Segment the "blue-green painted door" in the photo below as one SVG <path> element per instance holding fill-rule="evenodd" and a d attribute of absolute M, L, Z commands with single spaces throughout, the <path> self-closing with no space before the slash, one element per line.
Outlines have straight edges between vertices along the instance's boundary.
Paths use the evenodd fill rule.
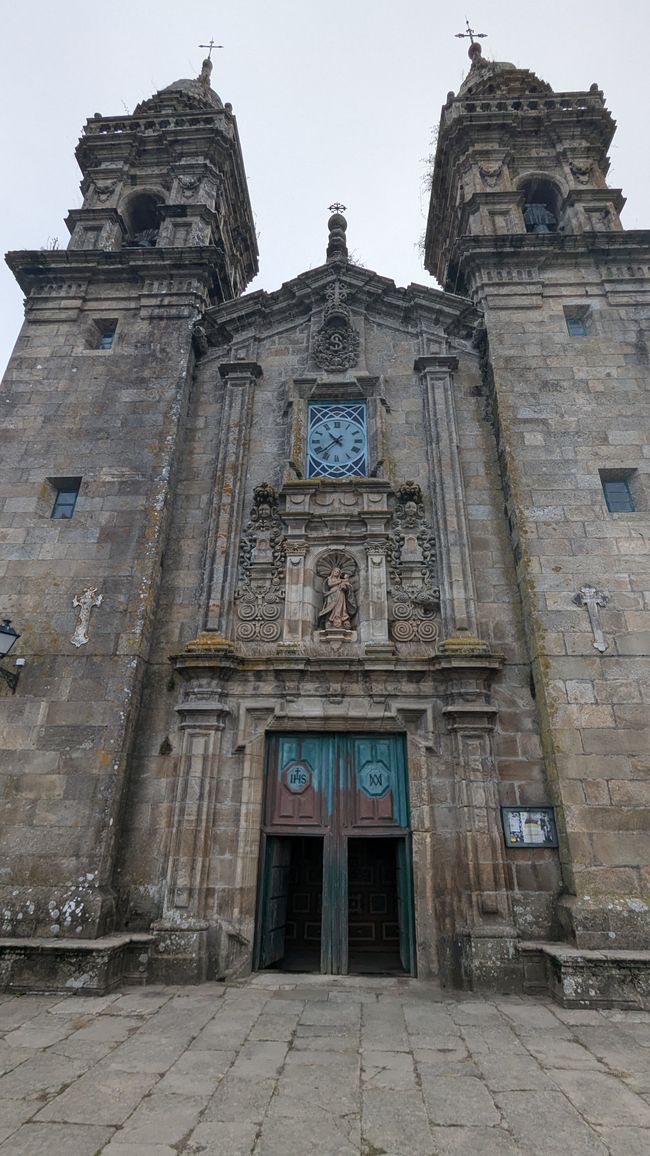
<path fill-rule="evenodd" d="M 403 737 L 399 735 L 307 733 L 269 735 L 267 749 L 263 836 L 264 857 L 259 892 L 258 931 L 258 960 L 261 967 L 282 958 L 282 911 L 287 914 L 283 871 L 286 864 L 279 846 L 294 835 L 318 835 L 323 837 L 323 872 L 321 930 L 321 972 L 332 974 L 348 972 L 348 840 L 352 838 L 395 837 L 396 845 L 401 964 L 408 973 L 414 973 L 413 912 L 407 778 Z"/>
<path fill-rule="evenodd" d="M 263 916 L 259 946 L 259 967 L 265 968 L 281 960 L 285 952 L 285 934 L 287 918 L 287 907 L 289 891 L 290 842 L 287 837 L 270 836 L 265 841 L 264 853 L 265 861 L 262 884 L 261 908 Z"/>

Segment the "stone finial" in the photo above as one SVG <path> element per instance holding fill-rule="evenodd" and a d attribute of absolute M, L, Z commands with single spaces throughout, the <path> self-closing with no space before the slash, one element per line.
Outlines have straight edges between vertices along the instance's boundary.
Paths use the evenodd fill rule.
<path fill-rule="evenodd" d="M 333 215 L 329 218 L 328 224 L 329 236 L 327 250 L 327 262 L 339 261 L 348 262 L 348 252 L 346 240 L 347 221 L 342 213 L 346 206 L 336 203 L 330 206 Z"/>
<path fill-rule="evenodd" d="M 213 66 L 212 62 L 210 58 L 205 58 L 202 63 L 201 71 L 198 78 L 199 83 L 206 89 L 210 89 L 210 82 Z"/>

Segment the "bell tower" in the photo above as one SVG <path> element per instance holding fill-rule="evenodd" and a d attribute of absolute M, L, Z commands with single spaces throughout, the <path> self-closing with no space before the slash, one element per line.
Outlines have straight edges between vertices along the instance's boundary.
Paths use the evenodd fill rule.
<path fill-rule="evenodd" d="M 447 290 L 470 298 L 483 317 L 476 340 L 480 351 L 485 419 L 493 431 L 530 661 L 547 780 L 557 809 L 564 888 L 556 907 L 562 934 L 581 950 L 636 950 L 647 946 L 649 929 L 647 788 L 641 785 L 650 737 L 646 707 L 634 708 L 649 699 L 650 628 L 643 610 L 650 602 L 650 485 L 648 379 L 650 312 L 650 232 L 623 230 L 619 215 L 624 203 L 621 191 L 607 186 L 608 151 L 616 125 L 596 84 L 583 91 L 556 92 L 529 70 L 483 59 L 479 43 L 470 44 L 471 68 L 457 95 L 450 92 L 441 114 L 426 240 L 425 265 Z"/>
<path fill-rule="evenodd" d="M 469 51 L 472 66 L 457 95 L 450 91 L 441 115 L 425 246 L 425 267 L 450 291 L 463 293 L 468 287 L 467 255 L 482 245 L 477 239 L 510 236 L 515 246 L 528 234 L 561 236 L 621 230 L 619 214 L 625 202 L 620 190 L 608 188 L 606 178 L 609 165 L 607 154 L 616 126 L 596 83 L 586 92 L 556 93 L 533 73 L 509 63 L 484 60 L 479 42 L 472 42 Z"/>
<path fill-rule="evenodd" d="M 70 211 L 66 222 L 71 234 L 69 249 L 109 251 L 155 249 L 168 250 L 202 249 L 209 269 L 208 286 L 210 305 L 239 296 L 257 271 L 257 244 L 236 122 L 230 104 L 224 104 L 210 86 L 211 59 L 204 60 L 199 79 L 177 81 L 137 106 L 132 116 L 104 117 L 97 113 L 87 121 L 76 154 L 83 173 L 82 190 L 84 198 L 82 209 Z"/>
<path fill-rule="evenodd" d="M 68 249 L 12 252 L 6 258 L 25 295 L 25 319 L 2 385 L 5 414 L 13 414 L 3 440 L 3 499 L 0 508 L 0 612 L 15 622 L 25 663 L 19 694 L 5 702 L 0 729 L 0 765 L 12 771 L 13 807 L 5 815 L 5 846 L 19 849 L 3 861 L 2 902 L 5 935 L 98 938 L 115 926 L 114 868 L 144 672 L 148 668 L 154 616 L 165 558 L 169 556 L 168 528 L 175 483 L 182 457 L 196 354 L 208 341 L 201 323 L 207 309 L 237 299 L 257 271 L 257 245 L 239 137 L 232 109 L 211 89 L 209 58 L 197 79 L 181 79 L 139 104 L 132 115 L 89 118 L 76 151 L 82 174 L 83 207 L 68 214 Z M 30 787 L 32 763 L 48 773 L 47 800 L 35 808 Z M 11 529 L 12 506 L 22 512 L 20 535 Z M 24 720 L 40 720 L 26 735 Z"/>

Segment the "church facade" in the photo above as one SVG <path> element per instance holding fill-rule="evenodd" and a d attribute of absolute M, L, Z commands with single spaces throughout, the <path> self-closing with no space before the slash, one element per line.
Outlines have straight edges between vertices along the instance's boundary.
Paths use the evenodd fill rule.
<path fill-rule="evenodd" d="M 236 121 L 211 87 L 209 60 L 198 79 L 173 83 L 124 117 L 91 117 L 78 144 L 84 206 L 70 213 L 68 250 L 10 253 L 8 260 L 26 297 L 26 317 L 4 381 L 5 429 L 0 540 L 0 608 L 20 636 L 4 665 L 25 658 L 17 684 L 0 683 L 2 770 L 2 976 L 10 990 L 50 987 L 103 991 L 127 978 L 197 982 L 262 969 L 432 976 L 451 986 L 508 991 L 548 987 L 563 1001 L 642 1005 L 648 996 L 648 705 L 650 697 L 649 406 L 649 235 L 620 227 L 621 192 L 607 186 L 607 152 L 615 126 L 599 89 L 558 94 L 529 71 L 484 60 L 473 43 L 469 76 L 442 108 L 425 250 L 425 265 L 444 288 L 406 287 L 350 262 L 342 206 L 331 210 L 323 264 L 270 292 L 243 293 L 257 270 L 257 245 Z"/>

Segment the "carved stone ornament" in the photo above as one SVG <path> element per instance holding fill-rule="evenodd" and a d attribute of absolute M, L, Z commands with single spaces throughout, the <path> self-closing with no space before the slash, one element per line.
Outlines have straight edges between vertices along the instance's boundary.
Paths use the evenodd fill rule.
<path fill-rule="evenodd" d="M 192 341 L 195 353 L 199 356 L 203 356 L 207 353 L 209 346 L 209 342 L 205 328 L 197 319 L 192 326 Z"/>
<path fill-rule="evenodd" d="M 285 593 L 284 585 L 286 550 L 283 528 L 278 507 L 278 498 L 275 489 L 265 482 L 254 488 L 250 517 L 241 539 L 239 555 L 239 580 L 235 595 L 237 622 L 235 634 L 238 641 L 271 643 L 278 641 L 281 635 L 283 608 Z"/>
<path fill-rule="evenodd" d="M 93 186 L 96 198 L 99 202 L 106 202 L 113 194 L 117 188 L 118 180 L 114 178 L 114 180 L 102 182 L 93 181 Z"/>
<path fill-rule="evenodd" d="M 387 558 L 390 587 L 390 634 L 396 642 L 420 642 L 435 643 L 438 636 L 438 617 L 440 594 L 437 583 L 436 545 L 432 530 L 425 518 L 421 487 L 414 482 L 408 481 L 398 489 L 396 506 L 393 516 L 393 526 L 388 539 Z"/>
<path fill-rule="evenodd" d="M 609 645 L 605 639 L 600 620 L 599 608 L 607 606 L 610 600 L 608 594 L 592 586 L 582 586 L 574 597 L 573 601 L 577 605 L 587 609 L 594 640 L 592 646 L 601 653 L 605 652 Z"/>
<path fill-rule="evenodd" d="M 580 165 L 576 162 L 569 160 L 569 166 L 570 170 L 577 182 L 583 185 L 587 185 L 591 179 L 593 167 L 591 161 L 585 165 Z"/>
<path fill-rule="evenodd" d="M 498 183 L 503 171 L 503 161 L 495 166 L 489 166 L 479 163 L 479 172 L 482 181 L 488 188 L 495 188 Z"/>
<path fill-rule="evenodd" d="M 85 645 L 89 642 L 89 628 L 92 609 L 101 607 L 103 600 L 103 595 L 98 593 L 95 587 L 87 588 L 81 595 L 75 595 L 72 603 L 73 607 L 79 610 L 78 621 L 71 639 L 72 643 L 77 647 Z"/>
<path fill-rule="evenodd" d="M 329 371 L 339 371 L 351 368 L 358 363 L 360 337 L 352 325 L 350 309 L 345 305 L 346 292 L 337 278 L 327 291 L 327 304 L 324 317 L 324 323 L 316 335 L 312 351 L 315 362 L 319 367 Z"/>
<path fill-rule="evenodd" d="M 200 176 L 181 176 L 178 177 L 178 181 L 183 199 L 190 199 L 200 186 Z"/>

